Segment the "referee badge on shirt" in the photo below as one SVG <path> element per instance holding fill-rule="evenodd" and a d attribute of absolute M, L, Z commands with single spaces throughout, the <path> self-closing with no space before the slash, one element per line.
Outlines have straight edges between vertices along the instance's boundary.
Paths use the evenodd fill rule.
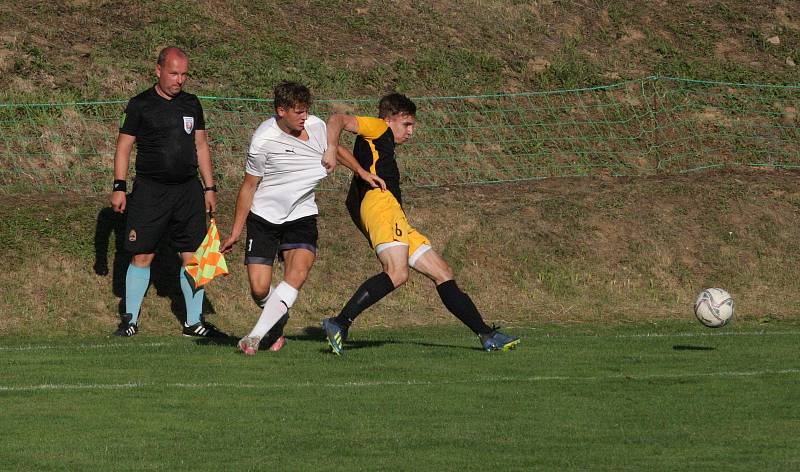
<path fill-rule="evenodd" d="M 184 125 L 184 129 L 187 134 L 191 134 L 192 131 L 194 127 L 194 117 L 188 116 L 184 116 L 183 119 Z"/>

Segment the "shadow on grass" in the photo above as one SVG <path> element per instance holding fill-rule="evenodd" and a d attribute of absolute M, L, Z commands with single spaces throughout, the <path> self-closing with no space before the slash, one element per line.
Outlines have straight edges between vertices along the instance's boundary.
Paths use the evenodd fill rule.
<path fill-rule="evenodd" d="M 674 345 L 672 349 L 679 351 L 711 351 L 717 349 L 714 347 L 707 346 L 687 345 Z"/>
<path fill-rule="evenodd" d="M 214 346 L 233 347 L 237 347 L 238 338 L 231 336 L 226 337 L 228 338 L 199 338 L 193 341 L 197 346 Z M 236 352 L 238 353 L 238 349 Z"/>
<path fill-rule="evenodd" d="M 400 341 L 388 339 L 368 340 L 356 340 L 350 339 L 344 343 L 344 351 L 378 347 L 386 345 L 394 344 L 429 347 L 457 349 L 475 350 L 482 351 L 479 346 L 470 346 L 423 342 L 419 341 Z M 328 352 L 327 339 L 323 329 L 315 326 L 304 327 L 303 334 L 291 336 L 286 336 L 286 339 L 300 341 L 316 341 L 325 343 L 325 347 L 320 350 Z"/>
<path fill-rule="evenodd" d="M 132 255 L 124 248 L 126 224 L 125 214 L 116 213 L 109 207 L 103 207 L 97 216 L 94 240 L 95 258 L 93 270 L 96 275 L 103 276 L 111 275 L 111 286 L 113 295 L 119 298 L 118 307 L 118 315 L 126 314 L 125 299 L 125 282 L 127 271 Z M 156 255 L 151 266 L 150 284 L 146 293 L 151 293 L 153 288 L 157 297 L 167 297 L 170 301 L 171 312 L 182 327 L 186 319 L 185 301 L 181 290 L 179 277 L 181 266 L 180 257 L 170 246 L 165 237 L 160 243 L 156 251 Z M 207 294 L 204 298 L 202 312 L 204 316 L 217 313 Z M 110 240 L 113 234 L 114 244 L 111 267 L 109 267 L 109 258 Z"/>
<path fill-rule="evenodd" d="M 454 349 L 474 351 L 484 351 L 478 346 L 471 346 L 424 342 L 420 341 L 399 341 L 391 339 L 374 339 L 372 340 L 349 340 L 344 343 L 344 350 L 349 351 L 368 348 L 375 348 L 392 344 L 412 346 L 440 348 Z M 313 326 L 305 327 L 301 334 L 293 335 L 285 335 L 286 341 L 299 342 L 320 343 L 320 352 L 330 353 L 325 334 L 321 328 Z M 233 335 L 229 335 L 225 338 L 197 338 L 193 342 L 199 346 L 220 346 L 237 347 L 239 338 Z M 272 342 L 262 342 L 259 351 L 266 351 Z"/>
<path fill-rule="evenodd" d="M 320 352 L 330 353 L 325 333 L 322 328 L 314 326 L 308 326 L 303 330 L 302 334 L 286 336 L 287 340 L 299 341 L 316 342 L 321 343 Z M 344 343 L 344 351 L 359 349 L 374 347 L 379 347 L 388 344 L 403 344 L 392 340 L 369 340 L 355 341 L 351 340 Z"/>
<path fill-rule="evenodd" d="M 406 344 L 412 344 L 427 347 L 437 347 L 454 349 L 458 349 L 476 351 L 483 351 L 483 349 L 479 346 L 452 345 L 450 344 L 428 343 L 424 342 L 411 342 Z"/>

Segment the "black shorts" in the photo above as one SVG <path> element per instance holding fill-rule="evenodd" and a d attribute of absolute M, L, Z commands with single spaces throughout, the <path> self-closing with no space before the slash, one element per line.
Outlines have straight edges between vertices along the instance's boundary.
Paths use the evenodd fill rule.
<path fill-rule="evenodd" d="M 280 224 L 274 224 L 250 212 L 246 220 L 247 236 L 245 247 L 245 264 L 258 264 L 273 265 L 276 254 L 279 258 L 284 250 L 303 248 L 316 254 L 318 234 L 316 214 Z"/>
<path fill-rule="evenodd" d="M 179 252 L 195 252 L 202 242 L 207 231 L 205 206 L 202 186 L 199 181 L 194 179 L 182 184 L 169 185 L 156 182 L 145 178 L 137 177 L 134 181 L 132 192 L 127 196 L 126 215 L 125 249 L 134 254 L 146 254 L 155 253 L 159 243 L 163 237 L 168 236 L 172 248 Z"/>

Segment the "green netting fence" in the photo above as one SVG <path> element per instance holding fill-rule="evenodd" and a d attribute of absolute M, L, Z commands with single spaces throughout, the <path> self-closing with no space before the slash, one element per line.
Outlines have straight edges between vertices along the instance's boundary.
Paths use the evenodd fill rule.
<path fill-rule="evenodd" d="M 431 186 L 521 181 L 553 177 L 606 175 L 631 176 L 684 172 L 706 168 L 741 165 L 792 168 L 800 166 L 798 119 L 800 86 L 724 83 L 660 77 L 651 77 L 599 87 L 526 93 L 441 97 L 416 97 L 418 126 L 414 138 L 399 151 L 406 185 Z M 124 101 L 90 102 L 34 104 L 0 104 L 0 193 L 15 193 L 72 190 L 106 193 L 112 176 L 114 145 Z M 228 188 L 237 186 L 243 175 L 245 153 L 253 130 L 273 112 L 271 100 L 202 97 L 218 182 Z M 316 100 L 311 111 L 324 118 L 333 111 L 375 115 L 376 100 Z M 349 179 L 348 171 L 341 169 L 322 183 L 322 189 L 342 188 Z"/>

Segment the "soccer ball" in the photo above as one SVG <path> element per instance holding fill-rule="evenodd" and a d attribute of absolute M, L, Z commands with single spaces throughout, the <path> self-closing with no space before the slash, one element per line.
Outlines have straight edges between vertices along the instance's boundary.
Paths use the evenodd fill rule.
<path fill-rule="evenodd" d="M 694 307 L 694 311 L 697 318 L 705 327 L 718 328 L 726 325 L 731 319 L 734 313 L 734 302 L 729 293 L 722 289 L 718 288 L 709 288 L 702 291 L 697 298 Z"/>

